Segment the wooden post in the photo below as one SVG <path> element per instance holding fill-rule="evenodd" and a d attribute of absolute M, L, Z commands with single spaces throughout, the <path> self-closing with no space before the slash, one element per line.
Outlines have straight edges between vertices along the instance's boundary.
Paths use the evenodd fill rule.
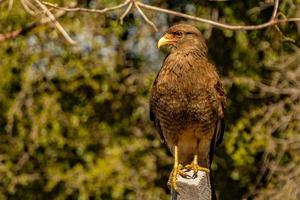
<path fill-rule="evenodd" d="M 177 181 L 178 193 L 176 193 L 173 189 L 171 192 L 171 200 L 212 200 L 211 191 L 210 179 L 209 174 L 203 171 L 198 171 L 198 172 L 194 177 L 194 171 L 190 171 L 186 173 L 189 175 L 187 176 L 189 177 L 185 178 L 179 175 L 177 177 Z"/>

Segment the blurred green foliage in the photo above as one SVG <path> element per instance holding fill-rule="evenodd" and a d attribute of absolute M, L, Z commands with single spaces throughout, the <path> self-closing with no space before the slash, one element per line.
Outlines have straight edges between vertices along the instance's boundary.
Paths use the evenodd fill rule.
<path fill-rule="evenodd" d="M 39 26 L 25 35 L 0 43 L 0 199 L 169 199 L 166 183 L 172 167 L 172 158 L 166 148 L 160 142 L 148 117 L 148 94 L 152 83 L 165 55 L 156 49 L 156 41 L 168 26 L 185 20 L 163 14 L 146 12 L 153 21 L 158 25 L 160 32 L 156 34 L 135 11 L 125 18 L 124 25 L 118 24 L 118 16 L 122 12 L 118 11 L 104 15 L 85 13 L 69 13 L 58 19 L 79 45 L 74 46 L 69 45 L 60 34 L 50 25 Z M 237 31 L 219 30 L 205 24 L 193 23 L 202 31 L 208 42 L 211 58 L 218 68 L 227 91 L 228 101 L 226 118 L 227 124 L 224 142 L 218 150 L 213 166 L 218 196 L 222 199 L 299 199 L 300 172 L 297 167 L 300 163 L 299 147 L 300 117 L 300 75 L 299 25 L 292 23 L 279 25 L 281 32 L 274 27 L 249 32 Z M 233 24 L 257 24 L 267 21 L 272 13 L 272 6 L 265 6 L 270 1 L 234 1 L 230 2 L 149 0 L 144 2 L 154 5 L 204 17 L 211 18 L 211 13 L 218 11 L 218 20 Z M 35 20 L 24 11 L 19 1 L 15 2 L 11 11 L 7 11 L 8 1 L 0 3 L 0 32 L 5 33 L 15 30 Z M 281 0 L 279 10 L 288 17 L 296 17 L 300 8 L 299 1 Z M 79 7 L 98 8 L 114 5 L 122 1 L 89 1 L 77 1 Z M 70 1 L 55 1 L 61 5 L 68 5 Z M 292 39 L 295 43 L 287 42 Z"/>

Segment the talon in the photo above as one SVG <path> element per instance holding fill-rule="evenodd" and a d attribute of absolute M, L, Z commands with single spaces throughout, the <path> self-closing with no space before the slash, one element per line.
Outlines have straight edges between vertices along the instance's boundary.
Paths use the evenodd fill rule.
<path fill-rule="evenodd" d="M 198 164 L 192 163 L 190 164 L 185 166 L 184 168 L 190 170 L 192 170 L 196 172 L 201 171 L 205 171 L 203 172 L 209 173 L 210 171 L 208 168 L 199 166 Z"/>
<path fill-rule="evenodd" d="M 208 168 L 199 166 L 198 163 L 198 155 L 194 155 L 194 158 L 192 163 L 188 165 L 185 166 L 185 169 L 189 170 L 193 170 L 194 172 L 193 178 L 195 178 L 197 174 L 198 171 L 203 171 L 207 173 L 210 173 L 210 170 Z"/>
<path fill-rule="evenodd" d="M 183 166 L 179 164 L 177 167 L 174 167 L 170 175 L 168 182 L 168 186 L 172 187 L 176 192 L 178 192 L 177 183 L 176 184 L 177 178 L 178 174 L 179 175 L 183 177 L 188 177 L 188 175 L 182 170 L 183 168 Z"/>

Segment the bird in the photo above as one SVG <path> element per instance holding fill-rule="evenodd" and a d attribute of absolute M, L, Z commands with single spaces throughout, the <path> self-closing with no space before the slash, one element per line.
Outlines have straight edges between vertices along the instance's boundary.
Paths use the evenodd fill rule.
<path fill-rule="evenodd" d="M 169 28 L 163 36 L 159 40 L 157 44 L 158 48 L 166 45 L 170 50 L 163 63 L 153 83 L 150 95 L 150 118 L 154 125 L 162 142 L 167 145 L 174 157 L 174 166 L 169 178 L 168 184 L 177 192 L 176 178 L 178 174 L 186 177 L 186 170 L 203 171 L 210 174 L 210 169 L 215 149 L 222 141 L 225 124 L 224 120 L 226 100 L 225 92 L 215 66 L 210 60 L 208 56 L 208 48 L 202 34 L 195 26 L 187 24 L 178 24 Z M 215 196 L 213 185 L 212 187 L 212 195 Z"/>

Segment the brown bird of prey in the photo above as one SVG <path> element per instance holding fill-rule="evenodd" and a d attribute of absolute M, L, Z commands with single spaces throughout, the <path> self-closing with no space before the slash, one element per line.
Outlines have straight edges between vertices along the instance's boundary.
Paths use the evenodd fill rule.
<path fill-rule="evenodd" d="M 174 167 L 170 175 L 169 183 L 176 191 L 176 178 L 178 174 L 185 176 L 185 170 L 192 170 L 197 171 L 202 170 L 208 173 L 212 162 L 215 147 L 221 143 L 224 131 L 224 117 L 225 97 L 223 88 L 219 77 L 215 67 L 208 59 L 208 50 L 201 32 L 193 26 L 185 24 L 179 24 L 169 28 L 165 34 L 158 42 L 158 48 L 168 45 L 171 49 L 169 54 L 164 61 L 162 66 L 153 84 L 150 99 L 150 119 L 153 121 L 161 139 L 169 148 L 174 156 Z"/>

